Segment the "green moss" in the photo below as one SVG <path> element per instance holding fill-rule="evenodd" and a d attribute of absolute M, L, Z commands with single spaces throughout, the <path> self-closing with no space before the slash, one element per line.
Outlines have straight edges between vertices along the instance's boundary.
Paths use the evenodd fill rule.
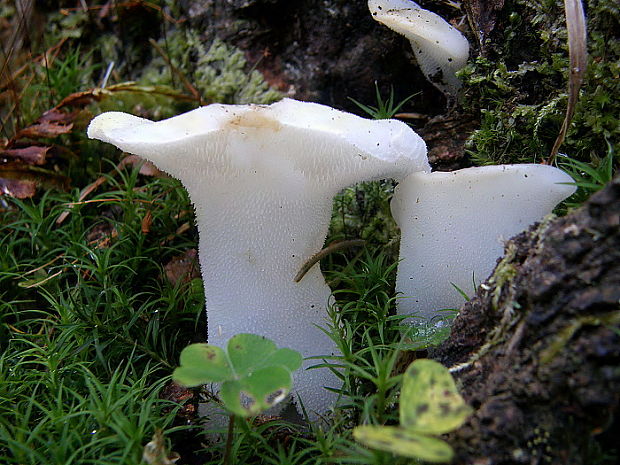
<path fill-rule="evenodd" d="M 247 64 L 242 51 L 230 46 L 216 38 L 207 53 L 199 57 L 196 70 L 194 74 L 195 80 L 204 97 L 208 100 L 229 103 L 271 103 L 282 98 L 281 94 L 270 88 L 258 71 L 254 70 L 246 73 Z"/>
<path fill-rule="evenodd" d="M 554 360 L 557 355 L 560 354 L 576 333 L 580 329 L 584 326 L 598 326 L 602 325 L 610 327 L 620 325 L 620 311 L 613 311 L 598 315 L 586 315 L 570 320 L 568 324 L 563 327 L 554 337 L 550 344 L 540 353 L 540 363 L 547 364 Z"/>
<path fill-rule="evenodd" d="M 374 181 L 361 183 L 353 187 L 346 188 L 336 196 L 333 209 L 329 235 L 327 241 L 349 239 L 364 239 L 369 244 L 382 247 L 383 251 L 396 260 L 398 255 L 398 246 L 399 230 L 391 214 L 389 203 L 393 193 L 393 183 L 389 181 Z"/>
<path fill-rule="evenodd" d="M 481 126 L 470 138 L 468 148 L 474 163 L 481 165 L 520 162 L 538 162 L 547 157 L 558 133 L 564 117 L 567 101 L 568 54 L 563 2 L 559 0 L 508 0 L 487 45 L 488 55 L 473 60 L 460 74 L 465 82 L 463 104 L 465 109 L 480 116 Z M 574 118 L 566 139 L 560 150 L 573 158 L 589 162 L 605 156 L 608 142 L 614 147 L 617 155 L 620 136 L 620 101 L 616 98 L 620 91 L 620 9 L 616 0 L 587 0 L 589 65 Z"/>
<path fill-rule="evenodd" d="M 169 56 L 171 62 L 197 89 L 206 103 L 216 102 L 230 104 L 244 104 L 249 103 L 266 104 L 279 100 L 283 95 L 269 87 L 260 72 L 249 68 L 242 51 L 216 38 L 207 49 L 196 32 L 178 30 L 159 42 Z M 178 77 L 171 73 L 170 68 L 160 57 L 154 59 L 150 65 L 145 68 L 141 81 L 151 84 L 167 84 L 179 89 Z"/>
<path fill-rule="evenodd" d="M 50 45 L 54 45 L 59 40 L 68 38 L 77 39 L 81 37 L 84 31 L 84 28 L 88 26 L 89 21 L 89 17 L 87 13 L 81 9 L 75 9 L 69 13 L 60 11 L 49 14 L 49 18 L 46 27 L 46 32 L 48 40 L 50 40 Z"/>
<path fill-rule="evenodd" d="M 199 102 L 185 102 L 165 95 L 167 87 L 169 93 L 181 92 L 187 95 L 189 91 L 180 78 L 180 74 L 197 90 L 205 104 L 216 102 L 230 104 L 244 104 L 248 103 L 267 104 L 279 100 L 283 95 L 269 87 L 260 72 L 249 68 L 242 51 L 216 38 L 208 49 L 197 33 L 193 31 L 178 29 L 160 40 L 158 44 L 177 71 L 173 72 L 170 65 L 153 49 L 154 57 L 144 69 L 137 83 L 143 88 L 155 86 L 158 92 L 127 92 L 119 93 L 107 98 L 100 106 L 102 111 L 108 110 L 125 111 L 133 113 L 144 114 L 153 119 L 163 119 L 191 109 Z M 118 47 L 117 38 L 111 36 L 102 40 L 100 49 L 108 58 L 107 62 L 115 61 L 114 51 Z"/>
<path fill-rule="evenodd" d="M 516 252 L 516 247 L 514 243 L 509 243 L 508 247 L 503 258 L 494 270 L 493 274 L 489 280 L 489 282 L 494 288 L 492 292 L 492 305 L 495 310 L 498 310 L 501 296 L 506 287 L 510 285 L 510 291 L 512 294 L 512 283 L 517 274 L 517 269 L 514 263 Z M 512 301 L 510 305 L 510 313 L 512 313 L 513 308 Z"/>

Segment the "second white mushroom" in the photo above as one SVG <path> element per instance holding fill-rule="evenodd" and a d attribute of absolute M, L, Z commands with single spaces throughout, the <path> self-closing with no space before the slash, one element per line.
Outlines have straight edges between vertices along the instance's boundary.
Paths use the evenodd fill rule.
<path fill-rule="evenodd" d="M 401 295 L 398 305 L 399 313 L 419 317 L 424 321 L 442 314 L 442 309 L 458 309 L 465 302 L 455 287 L 472 296 L 479 283 L 488 277 L 503 252 L 503 242 L 551 212 L 555 206 L 575 191 L 572 178 L 561 170 L 550 166 L 530 164 L 479 167 L 463 169 L 452 172 L 413 173 L 397 186 L 391 205 L 393 214 L 401 229 L 401 246 L 396 289 Z"/>

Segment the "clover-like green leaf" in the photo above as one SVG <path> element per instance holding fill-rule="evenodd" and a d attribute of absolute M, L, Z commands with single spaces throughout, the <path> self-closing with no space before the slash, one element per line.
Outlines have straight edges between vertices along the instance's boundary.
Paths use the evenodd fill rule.
<path fill-rule="evenodd" d="M 301 367 L 302 357 L 300 353 L 294 350 L 286 348 L 282 348 L 277 350 L 270 355 L 266 357 L 263 363 L 263 366 L 281 366 L 286 368 L 290 372 L 295 371 Z"/>
<path fill-rule="evenodd" d="M 429 436 L 399 427 L 391 426 L 374 426 L 366 425 L 354 428 L 353 433 L 354 438 L 367 446 L 402 456 L 414 458 L 436 463 L 442 463 L 451 461 L 453 457 L 453 451 L 450 445 L 440 439 Z"/>
<path fill-rule="evenodd" d="M 437 362 L 426 359 L 421 359 L 415 361 L 409 366 L 404 375 L 400 399 L 400 423 L 402 427 L 412 431 L 428 434 L 443 434 L 460 427 L 471 413 L 471 409 L 459 394 L 453 379 L 447 368 Z"/>
<path fill-rule="evenodd" d="M 291 372 L 296 370 L 301 366 L 302 356 L 297 352 L 287 348 L 278 349 L 274 342 L 263 337 L 251 334 L 237 334 L 229 340 L 226 352 L 219 347 L 207 344 L 192 344 L 183 350 L 180 357 L 181 365 L 173 372 L 173 379 L 179 383 L 188 386 L 195 386 L 208 383 L 221 382 L 220 396 L 225 407 L 232 413 L 245 417 L 258 414 L 280 402 L 290 391 L 292 384 Z"/>
<path fill-rule="evenodd" d="M 275 405 L 286 397 L 290 390 L 292 383 L 290 371 L 286 368 L 281 366 L 273 366 L 259 369 L 240 379 L 224 382 L 220 392 L 220 396 L 225 405 L 232 413 L 244 417 L 255 415 Z"/>
<path fill-rule="evenodd" d="M 234 336 L 229 340 L 227 348 L 230 361 L 233 369 L 237 377 L 246 376 L 259 369 L 272 366 L 282 366 L 291 372 L 297 370 L 301 365 L 302 358 L 300 354 L 293 350 L 284 348 L 278 349 L 275 343 L 268 339 L 258 335 L 242 333 Z"/>
<path fill-rule="evenodd" d="M 181 351 L 180 360 L 181 366 L 175 369 L 173 373 L 173 379 L 177 382 L 188 387 L 195 386 L 212 382 L 222 382 L 233 378 L 233 374 L 225 352 L 219 347 L 202 343 L 189 345 Z"/>

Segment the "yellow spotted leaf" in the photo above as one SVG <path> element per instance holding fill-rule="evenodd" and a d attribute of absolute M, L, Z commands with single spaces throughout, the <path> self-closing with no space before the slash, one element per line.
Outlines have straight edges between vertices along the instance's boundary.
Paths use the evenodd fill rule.
<path fill-rule="evenodd" d="M 417 433 L 403 428 L 392 426 L 369 426 L 365 425 L 354 428 L 353 433 L 354 438 L 361 443 L 369 447 L 389 452 L 402 456 L 419 459 L 429 462 L 440 463 L 450 462 L 453 457 L 453 451 L 450 445 L 440 439 Z"/>
<path fill-rule="evenodd" d="M 400 399 L 400 423 L 403 428 L 423 434 L 443 434 L 454 430 L 460 427 L 471 413 L 471 409 L 459 394 L 453 379 L 447 368 L 437 362 L 426 359 L 421 359 L 415 361 L 409 366 L 404 375 Z"/>

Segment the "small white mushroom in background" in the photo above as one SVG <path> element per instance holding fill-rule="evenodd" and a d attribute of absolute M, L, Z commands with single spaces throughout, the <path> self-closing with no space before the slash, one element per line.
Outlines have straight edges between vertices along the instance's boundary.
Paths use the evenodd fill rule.
<path fill-rule="evenodd" d="M 445 94 L 456 95 L 461 84 L 455 73 L 464 67 L 467 61 L 469 53 L 469 42 L 459 31 L 438 15 L 422 8 L 414 2 L 409 0 L 368 0 L 368 6 L 373 18 L 398 33 L 405 36 L 411 43 L 418 64 L 429 81 Z"/>
<path fill-rule="evenodd" d="M 393 215 L 401 229 L 400 263 L 398 268 L 396 290 L 404 296 L 397 304 L 399 314 L 414 315 L 428 320 L 440 314 L 442 309 L 459 308 L 464 301 L 452 283 L 468 294 L 472 293 L 473 276 L 477 284 L 488 277 L 503 252 L 503 241 L 520 232 L 552 211 L 555 206 L 574 192 L 573 179 L 561 170 L 550 166 L 533 164 L 478 167 L 463 169 L 452 172 L 413 173 L 397 186 L 391 205 Z"/>
<path fill-rule="evenodd" d="M 199 237 L 199 255 L 205 290 L 208 321 L 208 342 L 222 347 L 232 335 L 245 332 L 267 336 L 278 345 L 299 351 L 304 357 L 335 354 L 337 346 L 316 326 L 325 326 L 331 293 L 316 263 L 299 283 L 294 278 L 304 263 L 322 248 L 331 218 L 333 197 L 342 189 L 359 181 L 389 178 L 401 179 L 414 171 L 430 171 L 424 141 L 404 123 L 394 120 L 368 120 L 321 105 L 285 99 L 270 106 L 212 104 L 164 121 L 155 122 L 118 112 L 105 113 L 95 118 L 87 129 L 89 137 L 111 143 L 125 151 L 142 156 L 180 180 L 187 189 L 195 206 Z M 326 368 L 294 373 L 294 388 L 309 412 L 325 412 L 336 396 L 322 387 L 340 387 L 337 377 Z M 304 362 L 304 369 L 319 362 L 311 360 Z"/>

